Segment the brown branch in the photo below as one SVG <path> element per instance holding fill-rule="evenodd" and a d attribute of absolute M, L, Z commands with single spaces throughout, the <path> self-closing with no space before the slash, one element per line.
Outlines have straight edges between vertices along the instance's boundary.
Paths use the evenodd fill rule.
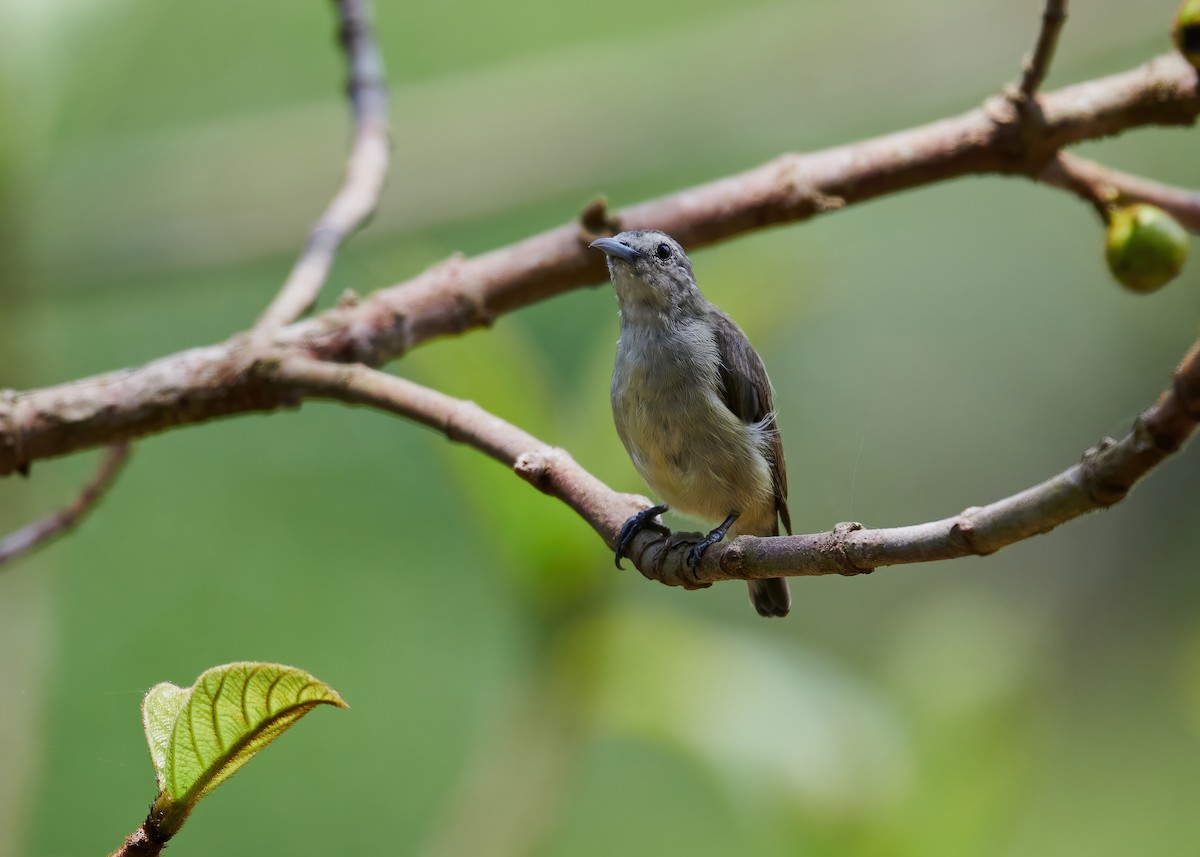
<path fill-rule="evenodd" d="M 1045 78 L 1053 58 L 1059 36 L 1067 16 L 1067 0 L 1047 0 L 1043 13 L 1037 41 L 1033 50 L 1024 60 L 1022 77 L 1018 85 L 1018 97 L 1026 101 L 1032 101 Z"/>
<path fill-rule="evenodd" d="M 454 258 L 398 285 L 378 291 L 357 305 L 341 306 L 281 330 L 267 344 L 239 335 L 222 344 L 182 352 L 133 369 L 30 392 L 0 394 L 0 475 L 9 474 L 30 461 L 115 442 L 236 413 L 276 409 L 296 404 L 277 386 L 264 382 L 262 371 L 286 355 L 303 354 L 322 359 L 378 365 L 429 339 L 487 324 L 501 314 L 606 277 L 600 255 L 588 252 L 579 224 L 570 224 L 471 259 Z M 811 154 L 787 154 L 753 170 L 625 209 L 618 219 L 624 228 L 659 227 L 677 236 L 689 247 L 706 245 L 773 224 L 803 219 L 822 211 L 951 178 L 984 173 L 1038 176 L 1062 146 L 1148 124 L 1190 125 L 1200 112 L 1196 70 L 1174 53 L 1127 72 L 1041 95 L 1041 120 L 1030 134 L 1022 131 L 1016 108 L 1000 96 L 983 108 L 917 128 Z"/>
<path fill-rule="evenodd" d="M 128 836 L 122 846 L 108 856 L 110 857 L 158 857 L 171 837 L 163 838 L 152 816 L 146 819 L 143 823 Z"/>
<path fill-rule="evenodd" d="M 532 435 L 490 413 L 473 402 L 461 400 L 412 382 L 359 364 L 340 364 L 296 356 L 283 359 L 271 372 L 274 382 L 285 388 L 292 397 L 328 399 L 382 410 L 430 427 L 456 442 L 468 445 L 510 468 L 535 487 L 567 504 L 595 529 L 610 547 L 615 547 L 615 535 L 628 516 L 650 504 L 644 497 L 616 493 L 574 461 L 567 451 L 549 446 Z"/>
<path fill-rule="evenodd" d="M 1085 453 L 1080 463 L 1040 484 L 983 507 L 973 507 L 952 518 L 905 527 L 869 530 L 858 524 L 841 524 L 831 532 L 768 538 L 743 537 L 711 547 L 696 570 L 688 566 L 685 556 L 694 540 L 642 531 L 631 545 L 630 556 L 645 577 L 667 584 L 698 588 L 723 580 L 867 573 L 878 567 L 990 554 L 1006 546 L 1050 530 L 1085 513 L 1113 505 L 1125 497 L 1136 482 L 1186 442 L 1200 420 L 1200 342 L 1196 342 L 1175 371 L 1172 386 L 1136 420 L 1130 433 L 1119 441 L 1105 440 Z M 623 521 L 649 503 L 642 497 L 614 492 L 575 462 L 565 451 L 551 447 L 476 405 L 361 365 L 346 365 L 296 357 L 283 360 L 272 376 L 300 398 L 326 398 L 387 411 L 436 429 L 453 441 L 470 445 L 509 467 L 533 486 L 567 504 L 592 526 L 611 550 Z"/>
<path fill-rule="evenodd" d="M 1005 98 L 995 97 L 983 108 L 916 128 L 814 153 L 785 155 L 751 170 L 624 209 L 614 221 L 623 229 L 659 228 L 673 235 L 690 250 L 783 222 L 803 220 L 817 214 L 943 180 L 978 174 L 1038 176 L 1061 147 L 1144 125 L 1191 125 L 1200 113 L 1196 71 L 1178 54 L 1168 54 L 1130 71 L 1042 95 L 1040 123 L 1026 134 L 1017 108 Z M 594 236 L 572 223 L 473 258 L 452 258 L 405 282 L 376 292 L 359 305 L 328 313 L 282 332 L 282 342 L 302 345 L 322 357 L 377 366 L 432 338 L 491 324 L 498 316 L 583 285 L 607 280 L 603 259 L 585 247 Z"/>
<path fill-rule="evenodd" d="M 342 242 L 364 222 L 376 208 L 388 170 L 390 150 L 386 80 L 382 59 L 375 41 L 368 2 L 364 0 L 335 0 L 340 23 L 339 38 L 345 52 L 349 70 L 347 89 L 355 119 L 355 138 L 340 187 L 310 233 L 305 246 L 280 291 L 258 320 L 256 330 L 270 333 L 296 320 L 314 304 L 329 275 L 336 254 Z"/>
<path fill-rule="evenodd" d="M 1037 177 L 1041 181 L 1072 192 L 1099 208 L 1103 218 L 1105 209 L 1115 203 L 1144 202 L 1155 205 L 1169 213 L 1186 228 L 1195 233 L 1200 233 L 1200 192 L 1177 187 L 1112 169 L 1083 158 L 1063 152 Z"/>
<path fill-rule="evenodd" d="M 127 443 L 119 443 L 106 449 L 96 473 L 72 502 L 49 516 L 25 526 L 0 540 L 0 566 L 47 543 L 54 538 L 64 534 L 78 524 L 79 520 L 96 506 L 119 474 L 129 456 L 130 448 Z"/>
<path fill-rule="evenodd" d="M 687 585 L 697 581 L 772 577 L 781 575 L 850 574 L 869 572 L 876 567 L 990 554 L 1006 546 L 1050 530 L 1087 512 L 1109 507 L 1123 499 L 1139 479 L 1185 444 L 1200 421 L 1200 344 L 1194 344 L 1175 371 L 1171 386 L 1136 419 L 1129 434 L 1119 441 L 1106 440 L 1084 453 L 1081 462 L 1036 486 L 981 508 L 971 507 L 955 517 L 914 526 L 872 530 L 844 523 L 830 533 L 762 539 L 741 536 L 719 553 L 709 550 L 697 574 L 691 575 L 676 552 L 672 563 L 661 570 L 663 582 Z"/>

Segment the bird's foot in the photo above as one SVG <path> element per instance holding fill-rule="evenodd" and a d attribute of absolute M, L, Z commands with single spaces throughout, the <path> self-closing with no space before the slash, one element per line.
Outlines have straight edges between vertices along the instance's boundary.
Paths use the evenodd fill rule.
<path fill-rule="evenodd" d="M 653 520 L 659 515 L 668 510 L 667 505 L 655 505 L 639 512 L 628 519 L 624 524 L 618 534 L 615 551 L 615 564 L 618 569 L 622 569 L 621 558 L 626 555 L 626 551 L 630 543 L 636 535 L 644 529 L 650 528 L 664 536 L 670 536 L 670 529 Z"/>
<path fill-rule="evenodd" d="M 717 527 L 711 531 L 703 538 L 694 544 L 688 553 L 687 560 L 688 564 L 693 570 L 697 569 L 704 553 L 710 546 L 721 541 L 738 517 L 738 513 L 732 513 Z"/>

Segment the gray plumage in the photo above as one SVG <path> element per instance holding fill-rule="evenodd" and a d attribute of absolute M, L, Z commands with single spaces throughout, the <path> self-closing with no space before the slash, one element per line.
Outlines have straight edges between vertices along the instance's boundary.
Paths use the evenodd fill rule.
<path fill-rule="evenodd" d="M 605 252 L 620 311 L 621 330 L 610 391 L 616 428 L 636 468 L 652 490 L 676 511 L 710 524 L 726 521 L 697 547 L 690 561 L 697 562 L 704 549 L 725 534 L 778 535 L 780 519 L 790 534 L 784 455 L 773 408 L 772 390 L 763 363 L 737 324 L 699 292 L 687 255 L 675 240 L 656 230 L 630 231 L 591 244 Z M 749 581 L 750 599 L 762 616 L 784 616 L 790 608 L 790 596 L 785 579 Z M 640 517 L 631 520 L 622 534 L 626 541 L 646 522 Z"/>

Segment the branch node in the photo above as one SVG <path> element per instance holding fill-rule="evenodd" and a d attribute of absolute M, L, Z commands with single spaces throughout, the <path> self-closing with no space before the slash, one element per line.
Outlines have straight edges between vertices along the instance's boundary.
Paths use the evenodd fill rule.
<path fill-rule="evenodd" d="M 1168 454 L 1175 452 L 1182 446 L 1182 440 L 1174 434 L 1157 430 L 1159 428 L 1150 421 L 1148 411 L 1144 411 L 1135 418 L 1132 430 L 1135 451 L 1142 452 L 1153 450 Z"/>
<path fill-rule="evenodd" d="M 744 543 L 739 537 L 726 545 L 719 558 L 719 567 L 724 572 L 735 578 L 739 578 L 743 575 L 745 564 L 745 550 Z"/>
<path fill-rule="evenodd" d="M 647 527 L 634 538 L 627 555 L 644 578 L 669 586 L 676 586 L 689 590 L 705 589 L 711 586 L 712 582 L 701 579 L 698 575 L 698 569 L 691 566 L 687 560 L 688 552 L 704 535 L 697 532 L 675 532 L 665 536 Z"/>
<path fill-rule="evenodd" d="M 334 315 L 323 331 L 301 339 L 303 347 L 311 358 L 376 366 L 406 353 L 410 349 L 413 338 L 411 327 L 407 314 L 386 302 L 369 300 L 362 305 L 367 312 L 356 312 L 354 307 L 347 306 L 333 311 Z"/>
<path fill-rule="evenodd" d="M 815 185 L 803 165 L 802 159 L 795 155 L 788 155 L 780 164 L 779 180 L 786 191 L 785 196 L 790 197 L 790 207 L 806 210 L 800 217 L 805 218 L 815 214 L 836 211 L 848 205 L 844 197 L 827 194 Z"/>
<path fill-rule="evenodd" d="M 496 319 L 496 315 L 488 306 L 484 290 L 476 286 L 464 287 L 454 292 L 454 298 L 463 315 L 467 319 L 466 328 L 477 326 L 487 328 L 492 326 Z"/>
<path fill-rule="evenodd" d="M 985 100 L 984 111 L 997 129 L 998 142 L 1018 164 L 1021 172 L 1035 176 L 1042 172 L 1058 151 L 1041 144 L 1046 135 L 1047 122 L 1042 106 L 1037 100 L 1025 94 L 1012 83 L 1003 88 L 1000 96 Z"/>
<path fill-rule="evenodd" d="M 586 245 L 598 238 L 611 236 L 623 231 L 618 217 L 609 213 L 607 199 L 603 196 L 599 196 L 587 203 L 580 215 L 579 241 Z"/>
<path fill-rule="evenodd" d="M 997 548 L 985 546 L 976 539 L 977 534 L 976 517 L 985 511 L 982 507 L 972 506 L 963 510 L 955 520 L 951 528 L 951 536 L 959 539 L 970 553 L 979 556 L 985 556 L 995 552 Z"/>
<path fill-rule="evenodd" d="M 859 522 L 840 522 L 832 529 L 833 543 L 833 551 L 840 569 L 838 573 L 843 576 L 856 576 L 866 574 L 870 574 L 876 570 L 872 567 L 863 567 L 854 562 L 847 549 L 848 537 L 853 533 L 865 529 L 864 525 Z"/>
<path fill-rule="evenodd" d="M 1019 121 L 1016 104 L 1017 98 L 1013 95 L 1008 87 L 999 95 L 988 96 L 981 105 L 981 109 L 988 120 L 998 127 L 1008 127 L 1015 126 Z"/>
<path fill-rule="evenodd" d="M 489 307 L 487 287 L 477 279 L 468 279 L 462 274 L 466 264 L 466 258 L 462 252 L 454 252 L 446 258 L 430 268 L 428 272 L 444 292 L 450 296 L 455 305 L 456 332 L 463 332 L 474 327 L 489 327 L 493 325 L 497 314 Z"/>
<path fill-rule="evenodd" d="M 520 477 L 543 493 L 551 493 L 551 472 L 554 460 L 559 457 L 561 450 L 554 448 L 546 450 L 526 452 L 519 455 L 513 465 L 514 472 Z"/>
<path fill-rule="evenodd" d="M 690 591 L 712 587 L 712 583 L 698 578 L 698 567 L 693 567 L 687 559 L 692 547 L 703 538 L 704 534 L 697 532 L 675 532 L 668 536 L 657 536 L 652 546 L 658 550 L 653 560 L 655 571 L 661 582 L 678 586 Z"/>
<path fill-rule="evenodd" d="M 1037 181 L 1058 186 L 1071 192 L 1091 205 L 1104 224 L 1110 221 L 1112 207 L 1121 199 L 1122 193 L 1111 181 L 1113 174 L 1098 168 L 1094 165 L 1068 153 L 1058 152 L 1036 177 Z"/>
<path fill-rule="evenodd" d="M 1083 453 L 1080 464 L 1084 488 L 1089 499 L 1099 507 L 1106 508 L 1115 504 L 1125 497 L 1130 489 L 1130 485 L 1105 477 L 1110 469 L 1105 466 L 1107 454 L 1118 446 L 1117 441 L 1106 436 Z M 1148 428 L 1141 414 L 1135 420 L 1132 427 L 1133 445 L 1135 449 L 1140 451 L 1156 448 L 1158 444 Z"/>
<path fill-rule="evenodd" d="M 166 845 L 171 839 L 173 835 L 163 832 L 161 825 L 165 812 L 160 809 L 156 809 L 155 802 L 152 801 L 147 817 L 143 823 L 142 828 L 148 840 L 159 845 Z"/>

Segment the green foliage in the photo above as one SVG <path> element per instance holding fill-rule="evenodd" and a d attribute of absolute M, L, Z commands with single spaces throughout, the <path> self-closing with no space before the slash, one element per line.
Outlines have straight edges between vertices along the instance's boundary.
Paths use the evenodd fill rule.
<path fill-rule="evenodd" d="M 525 853 L 562 857 L 657 853 L 941 857 L 945 855 L 1190 853 L 1200 836 L 1194 784 L 1200 761 L 1200 531 L 1193 525 L 1200 456 L 1187 451 L 1117 508 L 988 558 L 795 584 L 794 617 L 776 626 L 752 615 L 740 583 L 683 593 L 613 570 L 611 555 L 578 517 L 490 461 L 427 430 L 359 409 L 313 403 L 296 412 L 228 420 L 143 440 L 117 490 L 77 534 L 0 576 L 1 685 L 0 854 L 88 854 L 130 828 L 146 785 L 126 689 L 257 651 L 332 676 L 355 701 L 354 729 L 320 719 L 199 813 L 168 854 L 434 853 L 423 847 L 436 825 L 478 825 L 477 809 L 522 821 L 520 796 L 538 786 L 548 837 Z M 394 168 L 379 216 L 345 246 L 321 303 L 395 283 L 456 252 L 479 253 L 568 221 L 599 192 L 621 207 L 796 151 L 840 144 L 963 111 L 1016 73 L 1035 22 L 1010 4 L 921 0 L 873 4 L 868 28 L 856 3 L 625 3 L 588 18 L 543 3 L 466 1 L 453 8 L 376 0 L 396 119 Z M 1153 397 L 1196 332 L 1197 266 L 1147 302 L 1095 285 L 1106 274 L 1089 211 L 1068 195 L 1009 178 L 941 184 L 693 252 L 702 289 L 746 328 L 777 387 L 798 529 L 819 530 L 848 519 L 886 527 L 936 518 L 1022 488 L 1069 464 L 1101 434 L 1118 434 Z M 15 4 L 37 20 L 4 28 L 6 80 L 6 212 L 25 261 L 0 318 L 9 388 L 50 384 L 139 363 L 245 329 L 278 286 L 345 163 L 346 113 L 329 3 L 78 0 Z M 390 368 L 480 404 L 562 448 L 617 490 L 645 492 L 612 428 L 607 389 L 618 325 L 611 288 L 602 284 L 498 317 L 494 328 L 427 344 Z M 1171 0 L 1155 15 L 1122 0 L 1074 8 L 1051 79 L 1064 84 L 1124 70 L 1161 51 Z M 1163 128 L 1087 144 L 1084 155 L 1187 188 L 1200 185 L 1195 133 Z M 86 479 L 95 457 L 79 455 L 35 466 L 34 478 L 2 485 L 6 531 L 63 501 Z M 605 660 L 567 707 L 535 675 L 545 661 L 580 679 L 595 656 Z M 470 779 L 496 745 L 511 750 L 490 791 Z M 790 766 L 765 751 L 758 733 L 793 716 L 781 741 Z M 310 752 L 339 759 L 320 790 L 305 781 Z M 562 634 L 530 638 L 531 614 L 561 621 Z M 537 716 L 504 718 L 518 687 Z M 62 784 L 86 796 L 63 822 Z"/>
<path fill-rule="evenodd" d="M 276 664 L 240 661 L 205 670 L 192 687 L 185 690 L 164 681 L 150 690 L 143 701 L 143 723 L 160 791 L 152 812 L 161 834 L 173 836 L 201 798 L 236 772 L 257 753 L 320 703 L 347 708 L 338 692 L 304 671 Z"/>
<path fill-rule="evenodd" d="M 682 612 L 625 609 L 576 624 L 563 649 L 563 669 L 583 670 L 593 681 L 592 715 L 603 730 L 660 744 L 708 768 L 727 789 L 729 797 L 759 811 L 780 810 L 803 804 L 819 805 L 839 815 L 866 815 L 893 799 L 909 765 L 896 710 L 839 666 L 809 652 L 780 651 L 767 638 L 733 631 L 719 623 L 693 618 Z M 728 585 L 726 594 L 742 596 L 738 586 Z"/>

